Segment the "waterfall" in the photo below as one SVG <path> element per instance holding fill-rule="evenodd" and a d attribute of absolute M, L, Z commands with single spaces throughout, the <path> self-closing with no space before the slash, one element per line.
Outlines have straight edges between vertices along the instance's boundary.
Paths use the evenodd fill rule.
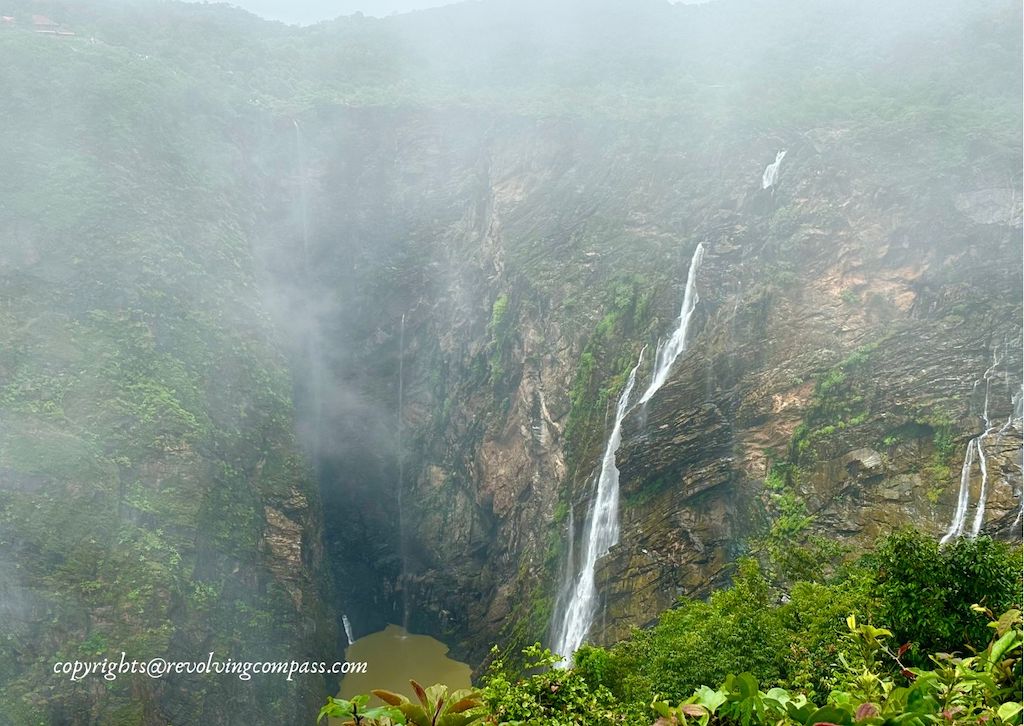
<path fill-rule="evenodd" d="M 576 573 L 575 541 L 576 537 L 574 514 L 574 508 L 571 501 L 569 505 L 567 528 L 567 552 L 564 565 L 560 575 L 561 584 L 558 589 L 554 606 L 555 613 L 564 613 L 567 609 L 573 593 L 574 580 Z"/>
<path fill-rule="evenodd" d="M 774 186 L 777 181 L 781 163 L 786 154 L 786 149 L 778 151 L 775 161 L 767 166 L 763 172 L 762 183 L 762 188 L 767 189 Z"/>
<path fill-rule="evenodd" d="M 567 665 L 576 649 L 583 643 L 593 623 L 598 603 L 595 579 L 596 562 L 619 540 L 618 514 L 619 476 L 615 456 L 621 442 L 621 424 L 629 409 L 629 399 L 635 386 L 637 372 L 643 361 L 645 347 L 631 371 L 626 384 L 618 400 L 615 419 L 604 452 L 589 519 L 585 529 L 581 560 L 578 572 L 574 566 L 571 529 L 569 556 L 565 577 L 556 602 L 556 611 L 552 629 L 554 651 L 565 658 L 561 665 Z M 675 330 L 667 341 L 658 343 L 651 382 L 637 403 L 638 407 L 645 405 L 665 383 L 675 362 L 686 349 L 689 325 L 699 298 L 696 289 L 696 279 L 704 253 L 703 244 L 698 244 L 691 258 L 680 314 Z"/>
<path fill-rule="evenodd" d="M 956 508 L 950 526 L 940 541 L 941 545 L 963 536 L 965 532 L 970 501 L 970 485 L 976 459 L 981 478 L 974 515 L 970 527 L 969 536 L 973 538 L 979 535 L 984 524 L 984 518 L 990 486 L 987 457 L 984 448 L 986 439 L 994 434 L 997 441 L 1003 436 L 1006 430 L 1018 418 L 1019 394 L 1015 394 L 1011 402 L 1012 410 L 1007 422 L 1000 427 L 991 423 L 990 398 L 993 378 L 1003 359 L 998 345 L 994 348 L 992 364 L 974 384 L 972 393 L 984 383 L 984 400 L 980 416 L 983 422 L 982 432 L 968 442 L 962 467 Z"/>
<path fill-rule="evenodd" d="M 952 522 L 949 529 L 940 541 L 941 545 L 952 539 L 961 535 L 964 527 L 969 500 L 970 475 L 974 458 L 974 449 L 977 444 L 977 439 L 971 439 L 968 444 L 962 469 L 957 505 Z"/>
<path fill-rule="evenodd" d="M 698 269 L 703 259 L 704 249 L 702 244 L 697 244 L 691 259 L 683 300 L 677 326 L 669 340 L 665 343 L 659 342 L 656 352 L 651 382 L 639 400 L 639 405 L 645 405 L 667 380 L 672 367 L 679 356 L 686 349 L 688 328 L 693 313 L 699 299 L 695 284 Z"/>
<path fill-rule="evenodd" d="M 988 477 L 987 462 L 984 450 L 984 443 L 985 433 L 978 438 L 976 447 L 978 452 L 982 480 L 974 519 L 972 524 L 971 533 L 971 537 L 976 537 L 980 532 L 984 519 L 985 506 L 987 498 L 988 482 Z"/>
<path fill-rule="evenodd" d="M 302 246 L 301 250 L 303 282 L 308 294 L 305 303 L 305 313 L 309 331 L 306 336 L 306 355 L 309 367 L 309 387 L 308 398 L 313 414 L 313 429 L 311 437 L 311 455 L 318 478 L 320 473 L 320 453 L 322 449 L 323 401 L 323 366 L 319 335 L 319 328 L 313 294 L 314 289 L 312 267 L 310 260 L 310 233 L 308 193 L 304 141 L 301 127 L 296 119 L 292 119 L 295 132 L 295 153 L 298 178 Z"/>
<path fill-rule="evenodd" d="M 556 625 L 555 638 L 555 651 L 569 659 L 582 643 L 592 624 L 597 606 L 595 571 L 597 560 L 616 544 L 619 537 L 618 514 L 619 484 L 615 456 L 621 441 L 621 425 L 628 409 L 629 399 L 635 385 L 637 371 L 642 362 L 645 348 L 641 352 L 637 363 L 632 369 L 617 404 L 615 421 L 604 452 L 593 504 L 585 534 L 583 554 L 579 573 L 565 602 L 565 609 Z M 574 568 L 570 567 L 566 576 L 571 578 Z"/>
<path fill-rule="evenodd" d="M 348 644 L 349 645 L 353 645 L 355 641 L 351 624 L 347 614 L 342 614 L 342 620 Z"/>
<path fill-rule="evenodd" d="M 404 363 L 405 329 L 406 315 L 402 314 L 400 323 L 398 393 L 396 432 L 396 451 L 398 474 L 397 493 L 399 543 L 399 550 L 401 566 L 400 580 L 402 584 L 403 629 L 408 632 L 409 624 L 409 605 L 407 587 L 407 558 L 403 502 L 404 476 L 403 437 L 404 377 Z"/>

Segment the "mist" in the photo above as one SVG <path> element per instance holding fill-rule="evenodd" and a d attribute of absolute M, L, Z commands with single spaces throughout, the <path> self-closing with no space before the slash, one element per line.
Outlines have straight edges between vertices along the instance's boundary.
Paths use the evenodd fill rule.
<path fill-rule="evenodd" d="M 364 0 L 360 1 L 346 0 L 306 0 L 302 2 L 282 2 L 278 0 L 249 0 L 235 5 L 268 20 L 285 22 L 290 24 L 307 25 L 358 13 L 369 16 L 380 17 L 450 4 L 444 0 Z"/>

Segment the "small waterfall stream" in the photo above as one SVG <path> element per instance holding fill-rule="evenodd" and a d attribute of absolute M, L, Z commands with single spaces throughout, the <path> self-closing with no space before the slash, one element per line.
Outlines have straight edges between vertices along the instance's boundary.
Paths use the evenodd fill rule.
<path fill-rule="evenodd" d="M 561 665 L 566 666 L 571 662 L 572 654 L 582 645 L 593 624 L 598 609 L 598 596 L 595 578 L 596 563 L 619 539 L 618 507 L 619 497 L 619 474 L 615 457 L 621 442 L 621 428 L 623 420 L 630 411 L 629 400 L 635 386 L 637 373 L 643 362 L 646 346 L 639 357 L 618 400 L 614 422 L 604 450 L 600 472 L 594 492 L 589 520 L 585 526 L 581 561 L 577 570 L 573 546 L 574 524 L 570 509 L 568 558 L 563 582 L 560 588 L 552 628 L 553 651 L 564 657 Z M 696 289 L 696 279 L 704 253 L 703 244 L 698 244 L 691 259 L 679 318 L 675 329 L 669 339 L 658 344 L 651 381 L 636 405 L 644 406 L 665 383 L 675 362 L 687 348 L 689 324 L 699 299 Z"/>
<path fill-rule="evenodd" d="M 308 400 L 313 412 L 313 424 L 310 439 L 311 457 L 315 465 L 319 470 L 321 452 L 323 447 L 323 423 L 324 409 L 323 405 L 324 377 L 319 325 L 311 291 L 314 290 L 312 266 L 310 258 L 310 216 L 308 196 L 305 143 L 301 127 L 297 120 L 293 119 L 295 134 L 295 160 L 298 179 L 302 250 L 302 270 L 303 282 L 309 294 L 305 301 L 305 316 L 307 320 L 306 355 L 309 368 Z"/>
<path fill-rule="evenodd" d="M 699 242 L 691 259 L 683 300 L 676 328 L 667 342 L 659 342 L 655 357 L 654 369 L 651 382 L 639 400 L 639 405 L 645 405 L 663 385 L 667 379 L 672 367 L 679 356 L 686 348 L 689 323 L 699 299 L 695 284 L 696 276 L 704 256 L 704 247 Z"/>
<path fill-rule="evenodd" d="M 347 614 L 343 614 L 342 619 L 344 630 L 346 637 L 348 645 L 354 645 L 355 640 L 352 627 L 349 619 Z"/>
<path fill-rule="evenodd" d="M 971 483 L 976 461 L 980 475 L 980 485 L 974 513 L 968 534 L 972 538 L 979 535 L 984 524 L 986 505 L 990 490 L 990 480 L 985 445 L 987 439 L 993 435 L 998 441 L 1019 418 L 1017 393 L 1012 400 L 1012 410 L 1004 425 L 994 424 L 991 419 L 990 406 L 993 381 L 1003 360 L 999 346 L 995 346 L 992 364 L 975 383 L 972 392 L 977 390 L 978 386 L 984 385 L 984 401 L 980 417 L 983 423 L 982 432 L 968 442 L 961 470 L 960 482 L 956 506 L 950 526 L 939 542 L 944 544 L 965 534 L 970 506 Z M 1003 378 L 1005 383 L 1006 377 L 1004 372 Z"/>
<path fill-rule="evenodd" d="M 778 152 L 775 161 L 767 166 L 763 172 L 762 181 L 762 189 L 768 189 L 774 186 L 778 179 L 781 163 L 787 153 L 784 148 Z"/>
<path fill-rule="evenodd" d="M 402 624 L 403 630 L 408 631 L 410 611 L 407 589 L 407 577 L 408 571 L 405 523 L 403 501 L 404 477 L 403 434 L 404 380 L 405 331 L 406 316 L 404 313 L 400 321 L 399 344 L 399 362 L 396 434 L 396 453 L 398 474 L 397 481 L 397 497 L 399 540 L 399 550 L 401 565 L 400 581 L 402 582 L 402 605 L 403 619 Z"/>

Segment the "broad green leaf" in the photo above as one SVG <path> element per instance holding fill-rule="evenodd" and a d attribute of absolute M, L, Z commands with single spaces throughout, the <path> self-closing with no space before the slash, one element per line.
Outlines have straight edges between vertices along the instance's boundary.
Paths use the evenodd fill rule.
<path fill-rule="evenodd" d="M 997 710 L 997 714 L 1000 719 L 1007 723 L 1016 723 L 1021 712 L 1024 711 L 1024 703 L 1020 702 L 1005 702 Z"/>
<path fill-rule="evenodd" d="M 748 699 L 756 697 L 759 692 L 757 679 L 749 672 L 744 672 L 739 675 L 736 680 L 740 695 L 744 699 Z"/>
<path fill-rule="evenodd" d="M 726 696 L 721 691 L 712 689 L 706 686 L 701 686 L 696 692 L 697 702 L 713 714 L 715 713 L 718 708 L 728 700 Z"/>
<path fill-rule="evenodd" d="M 841 709 L 830 705 L 826 705 L 811 713 L 804 723 L 808 726 L 821 723 L 833 723 L 841 726 L 852 722 L 851 714 L 847 711 Z"/>
<path fill-rule="evenodd" d="M 992 664 L 1000 662 L 1005 654 L 1015 647 L 1020 645 L 1021 639 L 1020 633 L 1014 630 L 1010 630 L 998 639 L 992 646 L 989 659 Z"/>

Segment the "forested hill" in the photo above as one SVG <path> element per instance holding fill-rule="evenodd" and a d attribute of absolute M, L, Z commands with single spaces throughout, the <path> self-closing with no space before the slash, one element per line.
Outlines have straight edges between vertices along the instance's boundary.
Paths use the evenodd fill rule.
<path fill-rule="evenodd" d="M 947 0 L 929 3 L 910 0 L 881 7 L 852 2 L 734 0 L 689 6 L 645 0 L 627 5 L 611 0 L 540 2 L 470 2 L 380 19 L 351 15 L 303 29 L 265 21 L 225 5 L 92 0 L 88 2 L 6 2 L 5 11 L 28 26 L 31 15 L 42 11 L 80 36 L 166 63 L 176 74 L 215 85 L 223 99 L 297 109 L 323 104 L 473 103 L 520 111 L 567 112 L 573 111 L 618 115 L 685 112 L 721 122 L 735 121 L 755 130 L 776 123 L 867 116 L 909 122 L 898 114 L 911 98 L 915 118 L 947 110 L 1008 114 L 1019 94 L 1014 60 L 1021 47 L 1015 24 L 1020 12 L 1014 4 L 992 0 L 968 4 Z"/>

